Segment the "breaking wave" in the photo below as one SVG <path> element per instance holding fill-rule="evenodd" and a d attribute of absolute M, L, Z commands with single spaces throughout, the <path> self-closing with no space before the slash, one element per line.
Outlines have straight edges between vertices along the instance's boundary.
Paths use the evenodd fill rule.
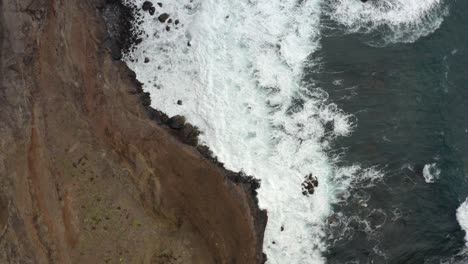
<path fill-rule="evenodd" d="M 369 44 L 380 46 L 395 43 L 410 43 L 430 34 L 439 28 L 448 12 L 447 7 L 443 4 L 443 0 L 370 0 L 363 4 L 361 1 L 338 0 L 325 2 L 325 7 L 327 15 L 330 19 L 336 22 L 346 33 L 363 33 L 371 36 Z"/>

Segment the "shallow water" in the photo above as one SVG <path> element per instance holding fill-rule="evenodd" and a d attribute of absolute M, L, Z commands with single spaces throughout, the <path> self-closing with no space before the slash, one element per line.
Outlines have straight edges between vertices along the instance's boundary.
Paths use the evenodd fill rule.
<path fill-rule="evenodd" d="M 228 169 L 244 171 L 262 180 L 259 192 L 260 206 L 268 210 L 269 220 L 266 231 L 264 249 L 272 263 L 439 263 L 462 251 L 464 233 L 457 222 L 456 211 L 467 195 L 464 172 L 468 155 L 468 124 L 466 116 L 468 91 L 466 70 L 468 36 L 466 32 L 468 5 L 463 1 L 420 0 L 386 0 L 364 4 L 356 0 L 251 1 L 205 0 L 190 0 L 161 1 L 163 8 L 157 8 L 155 16 L 139 11 L 146 36 L 134 52 L 124 57 L 151 95 L 153 106 L 171 115 L 182 114 L 202 130 L 201 142 L 209 146 Z M 312 195 L 304 196 L 301 185 L 308 173 L 317 177 L 319 184 Z M 171 15 L 172 23 L 158 21 L 157 16 L 165 11 Z M 142 0 L 127 0 L 141 6 Z"/>

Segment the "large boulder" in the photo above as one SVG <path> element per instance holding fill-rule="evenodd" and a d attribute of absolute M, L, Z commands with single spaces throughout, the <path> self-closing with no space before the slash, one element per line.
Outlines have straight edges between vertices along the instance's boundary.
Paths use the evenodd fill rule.
<path fill-rule="evenodd" d="M 186 122 L 186 118 L 183 116 L 177 115 L 172 117 L 168 120 L 167 124 L 170 128 L 179 130 L 184 128 Z"/>
<path fill-rule="evenodd" d="M 169 18 L 170 17 L 169 14 L 165 13 L 162 14 L 158 16 L 158 20 L 162 23 L 165 23 Z"/>
<path fill-rule="evenodd" d="M 149 12 L 151 16 L 152 15 L 155 13 L 155 8 L 151 2 L 149 1 L 145 1 L 142 6 L 142 10 L 145 11 Z"/>

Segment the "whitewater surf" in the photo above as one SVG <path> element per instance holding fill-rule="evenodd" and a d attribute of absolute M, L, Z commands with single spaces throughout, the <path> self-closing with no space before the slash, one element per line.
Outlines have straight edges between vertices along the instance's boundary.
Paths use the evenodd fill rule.
<path fill-rule="evenodd" d="M 144 85 L 144 90 L 150 92 L 153 106 L 170 115 L 182 115 L 202 130 L 201 143 L 209 146 L 219 160 L 230 170 L 241 171 L 260 179 L 259 202 L 261 207 L 267 209 L 269 218 L 265 235 L 264 250 L 268 257 L 268 263 L 324 263 L 330 235 L 330 225 L 347 225 L 350 221 L 346 216 L 336 211 L 333 204 L 346 203 L 355 187 L 371 186 L 385 177 L 385 163 L 362 167 L 360 162 L 344 165 L 339 162 L 346 156 L 346 150 L 333 148 L 336 139 L 350 136 L 358 124 L 355 114 L 342 111 L 340 105 L 330 99 L 322 84 L 304 76 L 313 71 L 320 71 L 324 59 L 317 55 L 322 48 L 321 40 L 325 34 L 345 35 L 358 33 L 373 38 L 365 38 L 363 44 L 379 47 L 400 43 L 411 43 L 436 31 L 449 13 L 441 0 L 412 1 L 394 0 L 361 2 L 353 0 L 328 1 L 324 0 L 260 0 L 256 1 L 198 0 L 160 1 L 153 14 L 137 8 L 139 22 L 134 25 L 144 32 L 141 43 L 124 59 Z M 311 193 L 304 193 L 304 183 L 309 174 L 319 182 Z M 140 8 L 144 4 L 143 0 L 126 0 Z M 332 81 L 337 86 L 342 85 L 342 81 L 338 79 Z M 370 197 L 361 199 L 363 207 Z M 382 214 L 376 209 L 375 214 Z"/>

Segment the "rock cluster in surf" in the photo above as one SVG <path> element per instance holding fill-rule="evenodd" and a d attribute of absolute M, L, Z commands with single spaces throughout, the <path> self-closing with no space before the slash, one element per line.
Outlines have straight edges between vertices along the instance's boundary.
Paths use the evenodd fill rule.
<path fill-rule="evenodd" d="M 122 59 L 123 54 L 131 53 L 143 40 L 145 32 L 137 27 L 142 24 L 142 18 L 138 11 L 140 9 L 152 16 L 156 14 L 157 15 L 157 19 L 161 24 L 165 24 L 165 30 L 169 31 L 173 28 L 178 29 L 181 22 L 179 19 L 173 19 L 170 14 L 156 9 L 156 8 L 160 9 L 164 6 L 161 2 L 157 2 L 157 7 L 150 1 L 145 1 L 140 8 L 132 3 L 119 0 L 105 0 L 100 8 L 106 21 L 109 38 L 105 43 L 107 47 L 111 52 L 112 57 L 116 60 Z M 145 58 L 145 63 L 149 63 L 149 58 Z"/>
<path fill-rule="evenodd" d="M 155 12 L 155 8 L 151 2 L 149 1 L 145 1 L 142 6 L 142 10 L 145 11 L 149 12 L 150 15 L 153 15 Z"/>
<path fill-rule="evenodd" d="M 170 24 L 173 24 L 177 29 L 177 25 L 179 25 L 181 20 L 177 19 L 173 20 L 169 14 L 164 12 L 160 13 L 157 17 L 158 21 L 163 24 L 167 24 L 165 28 L 167 32 L 171 30 Z M 146 12 L 148 12 L 151 16 L 155 14 L 156 12 L 156 8 L 153 3 L 149 1 L 145 1 L 142 6 L 141 9 Z M 161 8 L 163 7 L 163 3 L 159 2 L 156 4 Z"/>
<path fill-rule="evenodd" d="M 305 178 L 305 179 L 301 186 L 302 186 L 302 194 L 306 196 L 312 195 L 314 192 L 316 187 L 318 187 L 318 179 L 314 176 L 312 174 L 308 174 Z"/>

